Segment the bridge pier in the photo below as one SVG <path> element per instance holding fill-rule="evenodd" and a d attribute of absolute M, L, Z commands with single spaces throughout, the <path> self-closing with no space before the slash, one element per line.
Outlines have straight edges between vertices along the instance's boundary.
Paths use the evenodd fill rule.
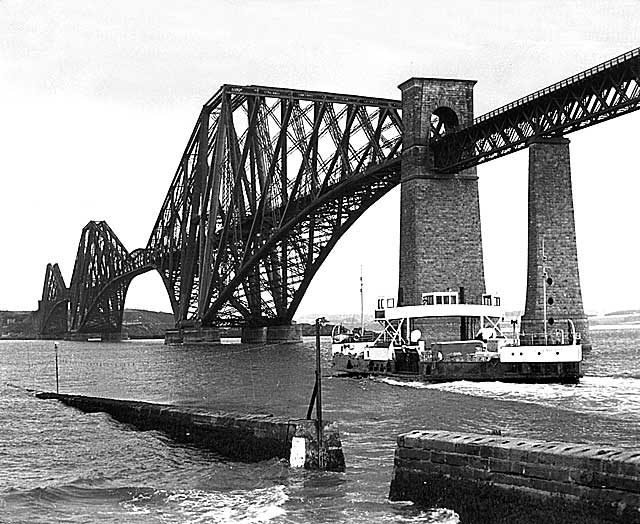
<path fill-rule="evenodd" d="M 558 328 L 567 333 L 567 320 L 573 321 L 585 347 L 590 347 L 588 321 L 583 308 L 577 254 L 571 178 L 569 140 L 565 138 L 538 138 L 529 145 L 529 182 L 527 287 L 525 309 L 521 322 L 521 332 L 524 336 L 545 333 L 545 329 L 552 337 Z"/>
<path fill-rule="evenodd" d="M 267 327 L 261 326 L 243 326 L 241 332 L 241 342 L 251 344 L 263 344 L 267 342 Z"/>
<path fill-rule="evenodd" d="M 442 132 L 450 132 L 461 126 L 471 125 L 473 121 L 473 87 L 476 81 L 462 80 L 412 78 L 399 86 L 402 92 L 402 106 L 404 127 L 401 182 L 400 253 L 398 302 L 402 306 L 421 304 L 421 293 L 464 289 L 464 300 L 468 303 L 480 303 L 485 288 L 477 177 L 475 167 L 456 174 L 441 174 L 434 171 L 430 142 Z M 427 344 L 439 339 L 456 339 L 460 337 L 461 322 L 448 319 L 436 320 L 422 320 L 412 327 L 420 329 Z"/>
<path fill-rule="evenodd" d="M 221 341 L 220 332 L 219 328 L 215 327 L 189 326 L 191 327 L 181 327 L 174 329 L 165 331 L 165 345 L 184 344 L 188 345 L 193 344 L 219 344 Z"/>
<path fill-rule="evenodd" d="M 128 338 L 123 336 L 121 332 L 110 332 L 106 333 L 96 332 L 91 332 L 93 333 L 72 331 L 64 335 L 64 340 L 79 341 L 85 342 L 88 341 L 111 342 L 119 342 Z"/>
<path fill-rule="evenodd" d="M 266 330 L 266 342 L 270 344 L 278 344 L 302 342 L 302 326 L 295 324 L 288 324 L 290 325 L 268 326 Z"/>

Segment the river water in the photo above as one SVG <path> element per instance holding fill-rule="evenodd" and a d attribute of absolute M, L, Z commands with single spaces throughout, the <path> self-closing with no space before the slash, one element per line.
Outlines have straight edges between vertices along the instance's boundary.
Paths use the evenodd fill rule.
<path fill-rule="evenodd" d="M 638 447 L 640 431 L 640 326 L 626 330 L 612 326 L 591 331 L 594 349 L 585 356 L 585 376 L 579 385 L 524 385 L 462 382 L 434 385 L 379 379 L 324 378 L 323 385 L 324 417 L 338 421 L 347 464 L 347 473 L 314 472 L 289 469 L 283 461 L 274 460 L 253 464 L 230 461 L 206 450 L 175 444 L 158 431 L 137 431 L 102 414 L 86 414 L 53 401 L 37 400 L 26 388 L 55 392 L 54 350 L 52 341 L 0 341 L 0 523 L 149 523 L 270 522 L 275 523 L 350 522 L 459 523 L 456 513 L 446 508 L 421 510 L 408 503 L 388 502 L 396 434 L 415 429 L 447 429 L 484 433 L 498 429 L 508 436 Z M 314 381 L 314 340 L 310 338 L 299 344 L 276 346 L 244 346 L 233 341 L 214 348 L 164 346 L 161 341 L 129 341 L 121 343 L 59 343 L 60 392 L 208 407 L 212 410 L 270 413 L 298 418 L 305 415 Z M 324 364 L 329 375 L 330 341 L 322 338 Z"/>

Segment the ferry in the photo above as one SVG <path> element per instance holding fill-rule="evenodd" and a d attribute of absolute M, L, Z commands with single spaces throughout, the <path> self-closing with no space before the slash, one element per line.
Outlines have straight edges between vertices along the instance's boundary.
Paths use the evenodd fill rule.
<path fill-rule="evenodd" d="M 394 298 L 378 300 L 375 317 L 382 327 L 382 331 L 374 335 L 361 329 L 349 331 L 339 326 L 334 327 L 332 334 L 332 365 L 335 373 L 355 376 L 378 375 L 400 377 L 427 382 L 444 382 L 461 380 L 542 383 L 577 383 L 582 376 L 582 346 L 571 319 L 564 328 L 556 326 L 550 333 L 518 335 L 513 326 L 513 333 L 502 332 L 503 314 L 499 296 L 483 295 L 481 304 L 460 303 L 461 293 L 448 291 L 423 293 L 421 305 L 396 306 Z M 432 340 L 429 345 L 415 325 L 427 325 L 432 319 L 448 319 L 452 322 L 460 321 L 460 340 Z M 468 333 L 469 326 L 476 326 L 476 332 Z"/>

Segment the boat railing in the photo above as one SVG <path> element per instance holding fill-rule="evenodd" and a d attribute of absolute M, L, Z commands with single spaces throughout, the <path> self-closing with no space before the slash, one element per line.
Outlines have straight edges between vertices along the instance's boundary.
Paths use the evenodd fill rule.
<path fill-rule="evenodd" d="M 521 333 L 518 338 L 516 338 L 517 345 L 524 346 L 557 345 L 570 345 L 574 343 L 573 337 L 572 337 L 564 331 L 560 329 L 555 330 L 547 333 Z"/>

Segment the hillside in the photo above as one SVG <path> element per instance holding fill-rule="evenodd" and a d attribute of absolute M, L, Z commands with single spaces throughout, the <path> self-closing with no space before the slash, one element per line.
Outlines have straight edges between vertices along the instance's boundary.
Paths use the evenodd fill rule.
<path fill-rule="evenodd" d="M 131 339 L 152 338 L 164 338 L 165 331 L 174 327 L 174 319 L 171 313 L 132 309 L 125 309 L 123 320 L 123 334 L 126 333 Z"/>
<path fill-rule="evenodd" d="M 163 338 L 166 329 L 173 328 L 174 324 L 173 315 L 169 313 L 130 309 L 126 309 L 123 318 L 123 334 L 127 333 L 130 338 Z M 37 338 L 34 312 L 28 311 L 0 311 L 0 339 L 32 339 Z"/>

